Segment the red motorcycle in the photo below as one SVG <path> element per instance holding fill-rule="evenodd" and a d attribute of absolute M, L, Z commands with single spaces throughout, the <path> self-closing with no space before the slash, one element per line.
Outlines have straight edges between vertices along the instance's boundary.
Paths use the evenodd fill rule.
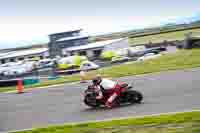
<path fill-rule="evenodd" d="M 142 99 L 143 99 L 143 95 L 138 91 L 134 90 L 132 90 L 132 86 L 127 85 L 129 84 L 123 83 L 117 83 L 114 89 L 105 90 L 105 89 L 102 90 L 103 94 L 103 98 L 101 99 L 96 99 L 97 93 L 93 90 L 95 90 L 92 85 L 88 86 L 87 90 L 85 90 L 85 92 L 84 103 L 88 106 L 96 108 L 96 107 L 105 106 L 105 104 L 109 97 L 115 92 L 119 95 L 118 96 L 113 102 L 113 105 L 119 105 L 128 103 L 130 104 L 137 103 L 141 103 Z"/>

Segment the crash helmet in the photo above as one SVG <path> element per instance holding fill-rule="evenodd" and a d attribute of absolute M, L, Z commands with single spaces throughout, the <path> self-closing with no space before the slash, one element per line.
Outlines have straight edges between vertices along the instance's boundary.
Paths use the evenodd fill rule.
<path fill-rule="evenodd" d="M 102 79 L 100 75 L 95 76 L 92 80 L 93 84 L 95 85 L 99 85 L 101 83 Z"/>

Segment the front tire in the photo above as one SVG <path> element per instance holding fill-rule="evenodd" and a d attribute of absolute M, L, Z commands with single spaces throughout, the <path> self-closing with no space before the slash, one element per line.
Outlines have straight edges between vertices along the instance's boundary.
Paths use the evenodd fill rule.
<path fill-rule="evenodd" d="M 126 92 L 126 95 L 128 102 L 133 103 L 141 103 L 141 102 L 143 99 L 143 95 L 138 91 L 132 90 L 130 90 Z"/>

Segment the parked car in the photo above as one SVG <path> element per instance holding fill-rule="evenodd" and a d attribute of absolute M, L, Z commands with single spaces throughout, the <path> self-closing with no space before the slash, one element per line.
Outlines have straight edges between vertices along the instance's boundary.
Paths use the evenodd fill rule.
<path fill-rule="evenodd" d="M 117 56 L 115 57 L 113 57 L 111 61 L 111 63 L 114 63 L 125 62 L 129 61 L 130 58 L 129 57 Z"/>
<path fill-rule="evenodd" d="M 25 74 L 27 71 L 25 67 L 17 66 L 11 66 L 11 68 L 10 66 L 8 70 L 7 68 L 7 70 L 3 72 L 3 75 L 8 76 L 19 76 L 17 75 Z"/>
<path fill-rule="evenodd" d="M 37 66 L 39 69 L 44 68 L 52 67 L 53 65 L 53 60 L 49 59 L 43 59 L 39 61 L 38 60 Z"/>
<path fill-rule="evenodd" d="M 3 74 L 6 70 L 7 72 L 8 67 L 6 67 L 2 65 L 0 67 L 0 74 Z"/>
<path fill-rule="evenodd" d="M 81 63 L 80 70 L 94 70 L 99 68 L 99 66 L 93 62 L 89 61 L 85 61 Z"/>
<path fill-rule="evenodd" d="M 0 67 L 0 71 L 1 75 L 7 76 L 8 75 L 13 75 L 18 72 L 15 72 L 17 71 L 19 70 L 20 72 L 21 68 L 18 68 L 18 65 L 22 65 L 22 62 L 10 62 L 8 63 L 2 64 Z M 13 70 L 17 70 L 15 71 Z"/>
<path fill-rule="evenodd" d="M 166 51 L 168 49 L 165 47 L 156 47 L 152 48 L 148 48 L 144 53 L 145 54 L 151 53 L 158 54 L 161 52 Z"/>
<path fill-rule="evenodd" d="M 31 72 L 35 69 L 35 63 L 37 62 L 33 61 L 21 61 L 17 62 L 14 62 L 8 63 L 1 65 L 0 69 L 0 73 L 5 76 L 16 76 L 24 74 Z"/>
<path fill-rule="evenodd" d="M 146 54 L 143 56 L 138 58 L 137 61 L 145 61 L 143 60 L 153 59 L 161 56 L 161 54 L 149 53 L 147 54 Z"/>
<path fill-rule="evenodd" d="M 87 61 L 88 60 L 86 56 L 79 56 L 75 55 L 77 56 L 70 56 L 62 58 L 57 61 L 58 63 L 58 69 L 60 70 L 64 70 L 76 68 L 78 67 L 78 69 L 83 61 Z"/>

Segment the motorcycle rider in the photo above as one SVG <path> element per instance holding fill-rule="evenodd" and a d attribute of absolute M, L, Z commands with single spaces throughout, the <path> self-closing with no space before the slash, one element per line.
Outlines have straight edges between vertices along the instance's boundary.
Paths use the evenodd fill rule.
<path fill-rule="evenodd" d="M 104 90 L 108 89 L 112 89 L 114 90 L 112 94 L 108 99 L 106 102 L 105 106 L 109 108 L 111 108 L 113 104 L 113 102 L 116 98 L 118 95 L 119 94 L 115 91 L 116 87 L 115 89 L 116 85 L 116 82 L 105 78 L 101 78 L 100 74 L 99 76 L 98 74 L 94 79 L 93 77 L 92 83 L 93 81 L 94 88 L 98 95 L 96 98 L 97 99 L 102 99 L 103 97 L 103 90 L 106 89 Z"/>

